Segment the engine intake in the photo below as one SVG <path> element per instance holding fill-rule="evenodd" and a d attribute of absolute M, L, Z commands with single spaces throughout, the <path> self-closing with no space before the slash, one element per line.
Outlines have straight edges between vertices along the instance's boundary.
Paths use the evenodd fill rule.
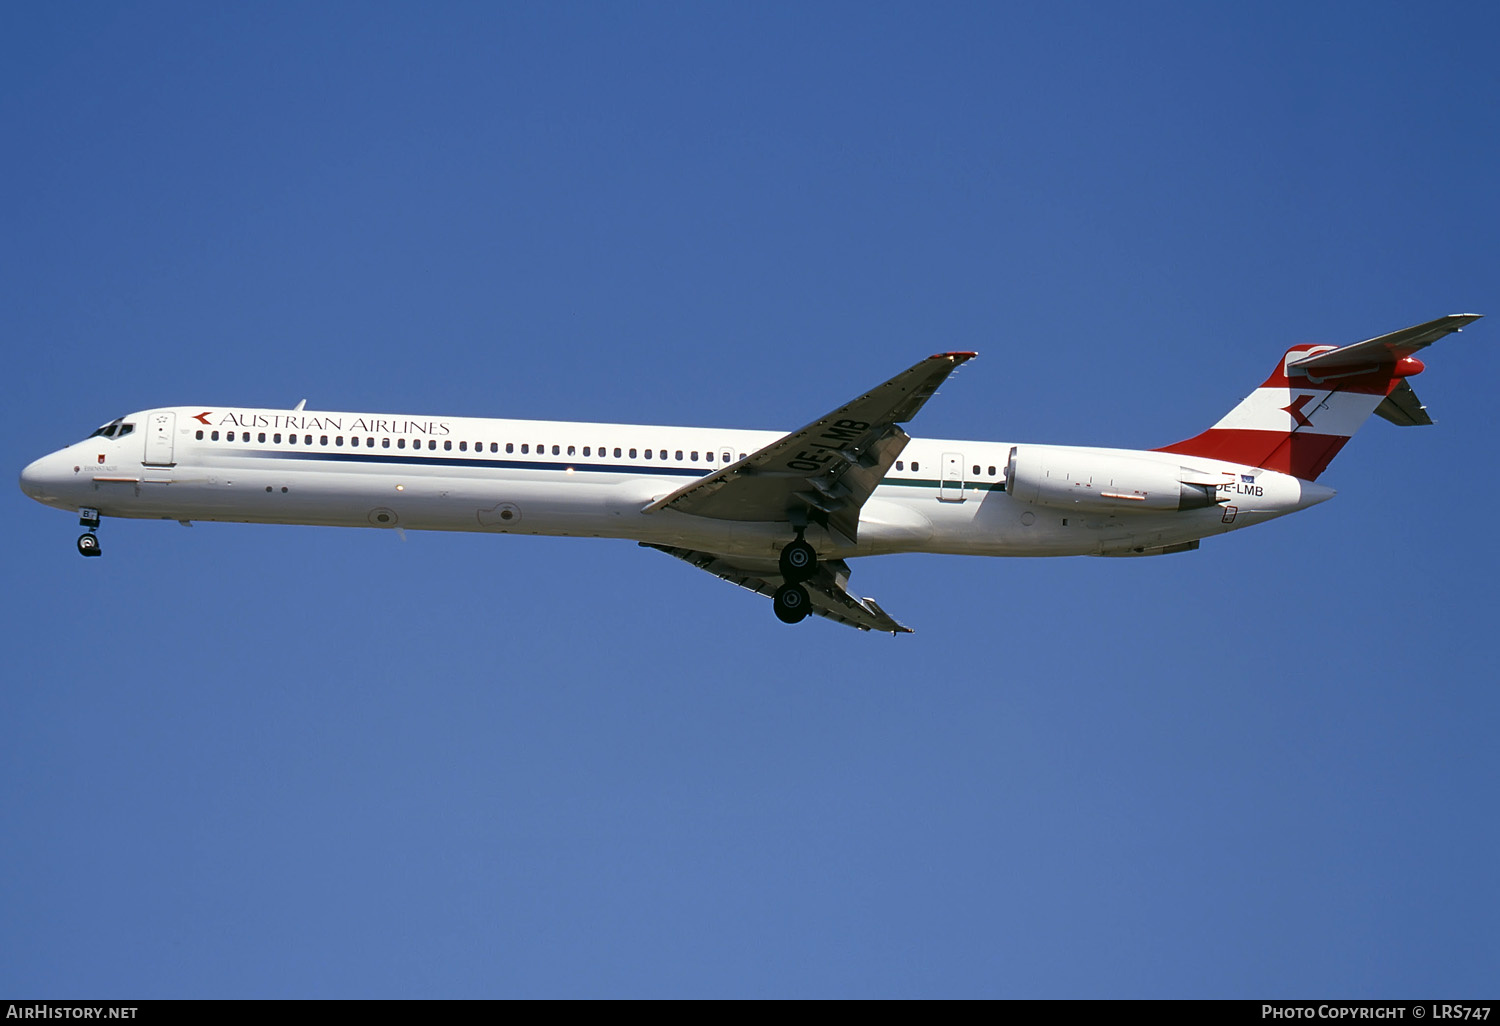
<path fill-rule="evenodd" d="M 1206 508 L 1218 505 L 1218 486 L 1204 482 L 1204 474 L 1172 463 L 1145 458 L 1047 446 L 1013 446 L 1006 469 L 1006 490 L 1021 502 L 1084 511 L 1118 512 L 1179 511 Z"/>

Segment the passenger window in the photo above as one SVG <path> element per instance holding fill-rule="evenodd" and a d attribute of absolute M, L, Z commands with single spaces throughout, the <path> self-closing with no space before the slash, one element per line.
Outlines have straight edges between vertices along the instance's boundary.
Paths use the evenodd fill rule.
<path fill-rule="evenodd" d="M 912 468 L 913 472 L 918 471 L 919 467 L 917 461 L 912 461 Z"/>
<path fill-rule="evenodd" d="M 659 458 L 662 460 L 666 460 L 668 457 L 668 450 L 659 450 Z M 679 457 L 680 459 L 680 452 Z"/>
<path fill-rule="evenodd" d="M 350 436 L 350 445 L 353 447 L 359 447 L 359 440 L 358 436 Z"/>
<path fill-rule="evenodd" d="M 381 441 L 381 447 L 386 449 L 390 448 L 390 444 L 391 440 L 387 437 L 383 437 Z"/>
<path fill-rule="evenodd" d="M 638 458 L 638 450 L 632 447 L 629 451 L 629 458 L 634 459 Z M 616 453 L 618 456 L 618 449 Z"/>
<path fill-rule="evenodd" d="M 399 438 L 397 441 L 397 449 L 406 449 L 406 438 Z"/>
<path fill-rule="evenodd" d="M 288 443 L 293 445 L 297 444 L 298 438 L 295 434 L 290 434 L 288 437 Z"/>
<path fill-rule="evenodd" d="M 521 446 L 521 450 L 522 454 L 529 454 L 529 444 L 523 443 Z"/>
<path fill-rule="evenodd" d="M 328 436 L 321 434 L 319 444 L 322 446 L 326 446 L 328 443 Z"/>
<path fill-rule="evenodd" d="M 308 434 L 304 436 L 304 444 L 308 445 L 312 445 L 312 435 Z"/>
<path fill-rule="evenodd" d="M 266 439 L 266 433 L 260 432 L 257 439 L 258 443 L 265 443 Z"/>
<path fill-rule="evenodd" d="M 567 455 L 572 456 L 576 454 L 576 447 L 570 444 L 567 448 Z"/>
<path fill-rule="evenodd" d="M 430 439 L 428 442 L 428 450 L 436 450 L 437 444 L 435 439 Z"/>
<path fill-rule="evenodd" d="M 988 476 L 996 476 L 997 471 L 995 466 L 988 466 Z"/>
<path fill-rule="evenodd" d="M 210 436 L 212 441 L 218 441 L 220 437 L 220 431 L 214 430 Z"/>
<path fill-rule="evenodd" d="M 699 454 L 698 451 L 690 451 L 690 461 L 697 462 L 699 458 Z"/>
<path fill-rule="evenodd" d="M 647 449 L 644 452 L 644 458 L 648 460 L 653 459 L 653 450 Z"/>
<path fill-rule="evenodd" d="M 452 451 L 452 440 L 445 440 L 443 444 L 444 451 Z"/>
<path fill-rule="evenodd" d="M 204 431 L 200 429 L 196 431 L 195 436 L 197 440 L 202 440 L 204 437 Z"/>
<path fill-rule="evenodd" d="M 344 436 L 338 435 L 335 440 L 336 446 L 341 447 L 344 445 Z"/>
<path fill-rule="evenodd" d="M 621 458 L 622 454 L 622 451 L 620 447 L 614 447 L 613 454 L 614 458 Z"/>
<path fill-rule="evenodd" d="M 459 446 L 459 451 L 467 451 L 467 441 L 460 441 Z"/>
<path fill-rule="evenodd" d="M 280 432 L 273 434 L 273 440 L 275 444 L 280 444 L 282 441 L 282 436 Z"/>
<path fill-rule="evenodd" d="M 591 456 L 591 448 L 588 446 L 584 446 L 582 454 L 586 457 Z"/>
<path fill-rule="evenodd" d="M 553 455 L 560 455 L 560 447 L 554 443 L 551 450 Z"/>
<path fill-rule="evenodd" d="M 973 465 L 972 471 L 974 476 L 978 476 L 981 471 L 980 465 Z"/>
<path fill-rule="evenodd" d="M 904 470 L 904 461 L 898 460 L 895 464 L 896 470 L 900 471 Z"/>

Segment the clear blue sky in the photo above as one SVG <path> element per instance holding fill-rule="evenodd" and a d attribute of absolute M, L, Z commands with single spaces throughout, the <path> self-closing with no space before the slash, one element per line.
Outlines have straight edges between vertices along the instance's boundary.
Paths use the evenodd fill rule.
<path fill-rule="evenodd" d="M 4 686 L 0 690 L 0 994 L 7 996 L 1493 996 L 1500 961 L 1494 575 L 1496 315 L 1432 349 L 1417 388 L 1440 422 L 1425 430 L 1371 422 L 1322 479 L 1341 494 L 1311 511 L 1159 560 L 984 560 L 906 555 L 856 564 L 855 585 L 919 631 L 894 640 L 815 621 L 784 628 L 765 601 L 632 543 L 106 521 L 102 560 L 74 554 L 75 520 L 5 490 Z M 11 4 L 0 8 L 6 467 L 19 468 L 127 410 L 199 403 L 792 428 L 938 349 L 980 351 L 911 427 L 933 436 L 1151 447 L 1199 432 L 1260 381 L 1289 343 L 1353 341 L 1451 312 L 1499 313 L 1496 15 L 1493 4 Z"/>

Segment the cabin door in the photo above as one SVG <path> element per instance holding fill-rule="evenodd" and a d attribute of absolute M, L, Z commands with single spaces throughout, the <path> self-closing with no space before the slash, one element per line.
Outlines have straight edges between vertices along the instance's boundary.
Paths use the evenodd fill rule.
<path fill-rule="evenodd" d="M 171 466 L 174 462 L 175 413 L 164 411 L 150 414 L 146 425 L 144 464 L 159 466 Z"/>

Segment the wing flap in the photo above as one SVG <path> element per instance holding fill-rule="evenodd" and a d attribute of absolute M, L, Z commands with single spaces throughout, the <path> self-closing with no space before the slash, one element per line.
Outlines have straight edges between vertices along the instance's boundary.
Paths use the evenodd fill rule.
<path fill-rule="evenodd" d="M 851 568 L 842 560 L 821 561 L 816 577 L 802 583 L 807 590 L 812 604 L 811 612 L 837 623 L 865 631 L 877 631 L 895 634 L 914 632 L 892 618 L 873 600 L 855 595 L 846 589 Z M 784 582 L 774 560 L 757 560 L 723 556 L 687 549 L 641 542 L 641 546 L 662 551 L 724 580 L 768 597 L 772 597 Z"/>

